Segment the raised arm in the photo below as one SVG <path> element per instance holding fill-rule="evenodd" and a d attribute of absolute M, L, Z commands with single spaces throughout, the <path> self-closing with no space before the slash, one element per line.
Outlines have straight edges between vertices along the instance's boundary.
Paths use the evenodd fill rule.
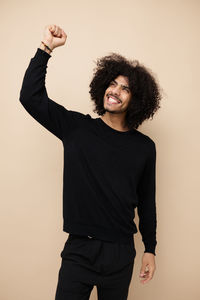
<path fill-rule="evenodd" d="M 64 132 L 73 128 L 78 117 L 82 116 L 81 113 L 68 110 L 63 106 L 57 103 L 48 97 L 47 91 L 45 85 L 45 79 L 47 71 L 47 64 L 52 52 L 44 45 L 46 45 L 52 50 L 59 46 L 63 45 L 65 43 L 67 35 L 65 33 L 61 28 L 55 25 L 46 25 L 44 32 L 43 43 L 41 43 L 36 52 L 33 58 L 31 59 L 27 69 L 24 76 L 22 86 L 20 92 L 20 102 L 31 116 L 52 133 L 60 139 L 62 140 Z"/>

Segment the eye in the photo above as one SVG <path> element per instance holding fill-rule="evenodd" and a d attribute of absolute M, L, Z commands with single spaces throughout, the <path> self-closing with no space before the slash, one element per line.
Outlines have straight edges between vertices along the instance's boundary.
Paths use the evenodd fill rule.
<path fill-rule="evenodd" d="M 129 89 L 127 88 L 123 88 L 123 90 L 124 90 L 128 93 L 130 93 Z"/>

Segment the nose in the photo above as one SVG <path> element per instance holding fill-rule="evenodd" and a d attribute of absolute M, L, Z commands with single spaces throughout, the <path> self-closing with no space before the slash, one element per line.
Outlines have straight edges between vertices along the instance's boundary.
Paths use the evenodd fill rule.
<path fill-rule="evenodd" d="M 113 95 L 119 96 L 120 94 L 120 87 L 118 86 L 116 86 L 112 88 L 112 91 Z"/>

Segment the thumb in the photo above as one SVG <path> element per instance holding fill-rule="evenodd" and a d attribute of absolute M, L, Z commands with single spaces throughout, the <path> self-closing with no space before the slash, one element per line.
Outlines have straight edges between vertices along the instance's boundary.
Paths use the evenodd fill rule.
<path fill-rule="evenodd" d="M 140 270 L 140 276 L 144 276 L 145 274 L 145 270 L 146 268 L 144 264 L 143 264 Z"/>

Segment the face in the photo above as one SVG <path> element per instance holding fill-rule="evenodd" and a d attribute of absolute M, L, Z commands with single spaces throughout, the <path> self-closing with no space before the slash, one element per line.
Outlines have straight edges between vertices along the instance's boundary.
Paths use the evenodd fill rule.
<path fill-rule="evenodd" d="M 128 77 L 120 75 L 117 78 L 110 82 L 110 83 L 104 94 L 104 106 L 105 110 L 111 113 L 122 113 L 126 111 L 128 107 L 131 100 L 131 90 L 130 92 Z"/>

